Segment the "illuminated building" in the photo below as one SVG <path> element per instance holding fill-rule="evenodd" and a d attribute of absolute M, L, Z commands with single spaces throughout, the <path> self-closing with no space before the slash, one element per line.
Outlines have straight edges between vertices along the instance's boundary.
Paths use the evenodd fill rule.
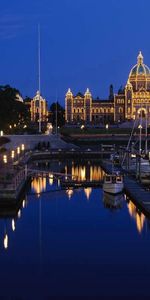
<path fill-rule="evenodd" d="M 128 120 L 135 119 L 139 118 L 140 116 L 144 117 L 147 115 L 149 121 L 150 119 L 150 70 L 148 66 L 144 64 L 143 54 L 140 51 L 137 60 L 137 64 L 133 66 L 129 74 L 128 78 L 127 83 L 124 88 L 119 90 L 117 94 L 113 94 L 113 88 L 111 84 L 110 88 L 110 92 L 109 99 L 105 100 L 95 99 L 94 100 L 88 88 L 84 95 L 78 93 L 75 97 L 69 88 L 65 99 L 65 118 L 66 122 L 71 123 L 76 123 L 80 122 L 91 123 L 95 124 L 108 122 L 115 121 L 115 122 Z"/>
<path fill-rule="evenodd" d="M 125 88 L 121 94 L 115 95 L 114 100 L 115 113 L 114 118 L 115 121 L 122 120 L 138 119 L 140 116 L 145 117 L 147 113 L 147 116 L 149 119 L 150 115 L 150 71 L 149 67 L 144 64 L 143 56 L 141 52 L 139 52 L 139 54 L 137 58 L 137 63 L 131 70 Z"/>
<path fill-rule="evenodd" d="M 73 96 L 73 94 L 69 88 L 65 99 L 65 118 L 66 122 L 72 123 L 81 122 L 89 123 L 93 123 L 97 124 L 97 123 L 110 121 L 110 122 L 114 120 L 114 113 L 113 96 L 113 94 L 111 99 L 111 91 L 113 91 L 113 89 L 111 85 L 110 88 L 110 95 L 109 100 L 100 100 L 99 98 L 95 99 L 92 98 L 92 95 L 88 88 L 87 89 L 84 95 L 80 93 L 79 93 L 75 96 Z"/>
<path fill-rule="evenodd" d="M 41 120 L 42 122 L 46 122 L 48 119 L 48 113 L 47 102 L 40 94 L 38 90 L 36 94 L 36 95 L 31 101 L 31 109 L 30 107 L 31 113 L 31 121 L 35 122 L 39 121 L 40 111 L 41 113 Z"/>

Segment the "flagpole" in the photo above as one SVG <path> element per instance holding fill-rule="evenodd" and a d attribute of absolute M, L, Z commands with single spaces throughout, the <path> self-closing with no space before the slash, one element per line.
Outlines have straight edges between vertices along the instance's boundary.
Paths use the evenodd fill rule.
<path fill-rule="evenodd" d="M 41 133 L 41 73 L 40 75 L 41 71 L 41 44 L 40 29 L 40 24 L 38 24 L 38 78 L 39 94 L 39 133 Z"/>

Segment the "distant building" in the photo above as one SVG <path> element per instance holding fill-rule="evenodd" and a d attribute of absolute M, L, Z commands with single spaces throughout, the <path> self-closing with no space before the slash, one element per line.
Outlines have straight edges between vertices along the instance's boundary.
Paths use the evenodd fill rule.
<path fill-rule="evenodd" d="M 114 119 L 115 121 L 122 120 L 126 120 L 135 119 L 139 118 L 142 113 L 142 117 L 145 117 L 147 113 L 148 118 L 150 118 L 150 71 L 149 67 L 144 64 L 143 59 L 142 53 L 140 52 L 137 58 L 137 63 L 131 70 L 128 78 L 127 83 L 123 92 L 114 96 L 114 108 L 115 106 L 114 115 Z"/>
<path fill-rule="evenodd" d="M 114 119 L 114 104 L 113 99 L 114 98 L 106 100 L 94 99 L 93 100 L 92 95 L 88 88 L 83 96 L 83 94 L 79 93 L 75 96 L 73 94 L 69 88 L 68 91 L 66 95 L 65 104 L 65 118 L 66 122 L 73 123 L 79 122 L 92 123 L 96 124 L 106 122 L 112 122 Z M 112 90 L 112 85 L 111 88 Z"/>
<path fill-rule="evenodd" d="M 35 96 L 31 101 L 31 105 L 30 109 L 31 113 L 31 121 L 33 122 L 37 122 L 39 121 L 40 111 L 41 113 L 41 120 L 42 122 L 46 122 L 48 119 L 48 111 L 47 102 L 40 94 L 38 90 Z"/>
<path fill-rule="evenodd" d="M 114 96 L 112 84 L 110 87 L 110 91 L 109 98 L 105 100 L 97 99 L 93 98 L 88 88 L 84 95 L 80 93 L 74 96 L 69 88 L 65 99 L 65 118 L 66 122 L 73 123 L 81 122 L 97 124 L 98 123 L 112 122 L 113 121 L 117 122 L 139 118 L 142 113 L 142 117 L 148 116 L 150 120 L 150 69 L 145 65 L 143 61 L 143 57 L 140 51 L 137 59 L 137 63 L 131 70 L 127 82 L 126 86 L 118 91 Z"/>

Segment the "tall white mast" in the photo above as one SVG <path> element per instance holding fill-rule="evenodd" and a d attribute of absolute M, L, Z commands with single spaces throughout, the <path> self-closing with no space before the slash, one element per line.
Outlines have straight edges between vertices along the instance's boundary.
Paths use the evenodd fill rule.
<path fill-rule="evenodd" d="M 41 133 L 41 73 L 40 75 L 41 71 L 41 51 L 40 46 L 41 48 L 40 32 L 40 24 L 38 24 L 38 78 L 39 94 L 39 133 Z"/>
<path fill-rule="evenodd" d="M 55 114 L 56 124 L 56 136 L 58 132 L 57 129 L 58 129 L 57 126 L 57 120 L 58 122 L 57 117 L 58 117 L 57 114 L 57 90 L 56 93 L 56 103 L 55 112 L 56 116 Z"/>
<path fill-rule="evenodd" d="M 145 122 L 146 120 L 145 125 L 145 153 L 147 156 L 148 148 L 148 140 L 147 142 L 148 134 L 147 130 L 148 122 L 148 116 L 147 107 L 147 103 L 146 105 L 146 118 Z"/>

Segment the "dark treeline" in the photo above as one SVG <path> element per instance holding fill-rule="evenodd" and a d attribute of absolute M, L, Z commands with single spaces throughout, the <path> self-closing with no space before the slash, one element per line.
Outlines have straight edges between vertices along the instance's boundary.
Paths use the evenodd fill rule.
<path fill-rule="evenodd" d="M 22 127 L 28 120 L 29 122 L 29 113 L 27 108 L 24 104 L 23 102 L 17 101 L 16 94 L 20 95 L 20 94 L 19 90 L 16 89 L 11 87 L 8 85 L 4 86 L 0 86 L 0 129 L 2 130 L 6 130 L 10 127 L 8 126 L 12 126 L 15 124 L 20 124 Z"/>

